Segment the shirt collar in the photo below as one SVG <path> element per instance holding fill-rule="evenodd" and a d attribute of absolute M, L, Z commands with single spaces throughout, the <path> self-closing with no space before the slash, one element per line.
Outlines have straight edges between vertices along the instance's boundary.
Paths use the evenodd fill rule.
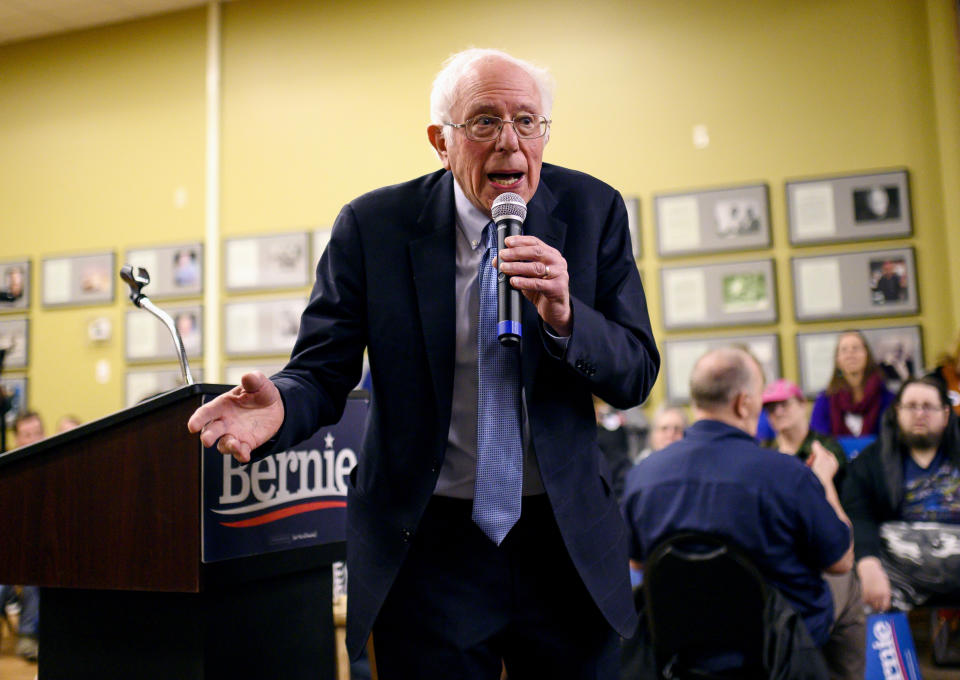
<path fill-rule="evenodd" d="M 491 220 L 472 204 L 463 191 L 455 177 L 454 179 L 454 195 L 457 226 L 472 248 L 479 248 L 483 230 Z"/>
<path fill-rule="evenodd" d="M 703 419 L 697 421 L 690 426 L 685 433 L 684 438 L 686 439 L 690 438 L 711 439 L 723 436 L 734 436 L 746 439 L 750 441 L 755 441 L 755 438 L 745 431 L 721 421 L 709 419 Z"/>

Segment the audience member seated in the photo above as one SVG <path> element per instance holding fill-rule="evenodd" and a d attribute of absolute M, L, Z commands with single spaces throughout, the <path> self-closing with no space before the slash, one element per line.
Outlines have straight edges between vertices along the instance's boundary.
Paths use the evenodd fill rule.
<path fill-rule="evenodd" d="M 937 379 L 942 382 L 946 390 L 951 405 L 956 415 L 960 416 L 960 337 L 959 335 L 952 354 L 946 353 L 940 359 L 937 366 L 928 375 Z"/>
<path fill-rule="evenodd" d="M 761 442 L 762 446 L 795 456 L 803 462 L 807 461 L 817 446 L 821 447 L 833 455 L 837 459 L 838 470 L 833 479 L 836 489 L 841 489 L 847 463 L 847 457 L 843 449 L 837 441 L 830 437 L 810 430 L 806 409 L 807 402 L 800 388 L 794 383 L 786 379 L 779 379 L 766 387 L 763 393 L 763 408 L 772 429 L 774 436 Z"/>
<path fill-rule="evenodd" d="M 688 422 L 686 414 L 682 407 L 665 404 L 657 408 L 653 417 L 647 446 L 639 453 L 638 462 L 648 457 L 651 453 L 661 450 L 670 444 L 683 438 Z"/>
<path fill-rule="evenodd" d="M 15 649 L 16 654 L 29 661 L 38 661 L 38 644 L 39 598 L 38 588 L 34 586 L 25 586 L 21 588 L 18 596 L 14 586 L 0 585 L 0 615 L 6 616 L 7 606 L 19 607 L 19 616 L 17 630 L 17 641 Z"/>
<path fill-rule="evenodd" d="M 78 417 L 70 414 L 65 414 L 58 421 L 56 430 L 58 434 L 74 429 L 80 426 L 82 422 Z"/>
<path fill-rule="evenodd" d="M 934 596 L 946 596 L 955 601 L 960 593 L 960 440 L 956 415 L 951 411 L 943 384 L 929 377 L 906 380 L 898 393 L 894 405 L 885 417 L 879 438 L 851 462 L 843 491 L 843 504 L 853 521 L 858 575 L 862 583 L 864 602 L 878 612 L 892 608 L 906 610 L 922 604 Z"/>
<path fill-rule="evenodd" d="M 810 424 L 812 430 L 835 437 L 875 435 L 879 429 L 881 417 L 893 399 L 893 394 L 885 387 L 884 374 L 876 363 L 862 334 L 858 331 L 845 331 L 838 339 L 833 376 L 826 390 L 818 396 L 814 404 Z"/>
<path fill-rule="evenodd" d="M 19 598 L 21 608 L 16 649 L 17 654 L 29 660 L 37 660 L 38 652 L 39 590 L 34 586 L 22 586 Z M 39 414 L 33 411 L 26 411 L 18 415 L 14 423 L 15 449 L 43 440 L 45 435 L 44 426 Z M 0 606 L 4 606 L 14 598 L 13 586 L 0 585 Z"/>
<path fill-rule="evenodd" d="M 43 422 L 40 416 L 37 412 L 28 410 L 21 413 L 16 417 L 14 424 L 14 448 L 18 448 L 41 441 L 45 438 L 45 430 Z"/>
<path fill-rule="evenodd" d="M 629 443 L 627 431 L 620 411 L 615 409 L 598 398 L 594 397 L 595 414 L 597 419 L 597 442 L 610 470 L 611 480 L 614 494 L 618 501 L 621 499 L 626 472 L 633 466 L 629 456 Z"/>
<path fill-rule="evenodd" d="M 693 530 L 717 534 L 742 546 L 771 586 L 777 588 L 804 621 L 812 639 L 820 647 L 834 678 L 863 679 L 865 627 L 857 580 L 851 577 L 828 584 L 821 573 L 848 574 L 853 566 L 853 549 L 849 522 L 840 504 L 832 479 L 838 465 L 835 456 L 815 451 L 805 465 L 793 456 L 777 455 L 760 447 L 754 438 L 762 401 L 763 377 L 759 364 L 747 353 L 734 347 L 711 351 L 697 361 L 691 376 L 691 394 L 696 418 L 683 439 L 648 457 L 628 473 L 623 510 L 631 530 L 632 559 L 642 562 L 662 540 L 678 532 Z"/>

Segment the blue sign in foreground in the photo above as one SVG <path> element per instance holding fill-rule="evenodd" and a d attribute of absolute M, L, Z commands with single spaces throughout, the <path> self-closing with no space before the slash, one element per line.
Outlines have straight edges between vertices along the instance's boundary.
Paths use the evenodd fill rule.
<path fill-rule="evenodd" d="M 867 617 L 866 656 L 865 680 L 921 680 L 916 650 L 906 614 L 902 612 L 874 614 Z"/>
<path fill-rule="evenodd" d="M 253 463 L 241 466 L 230 456 L 224 456 L 214 448 L 204 448 L 202 464 L 203 496 L 202 561 L 206 563 L 345 540 L 347 477 L 357 460 L 368 403 L 365 398 L 350 398 L 347 403 L 342 419 L 334 426 L 322 428 L 310 438 L 286 451 L 279 452 Z"/>

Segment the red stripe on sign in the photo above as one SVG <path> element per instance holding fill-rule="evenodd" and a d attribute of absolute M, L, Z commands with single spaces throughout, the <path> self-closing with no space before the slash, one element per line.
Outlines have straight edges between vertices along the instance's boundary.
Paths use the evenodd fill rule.
<path fill-rule="evenodd" d="M 237 528 L 256 526 L 261 525 L 299 514 L 320 510 L 334 508 L 346 507 L 346 501 L 321 501 L 298 505 L 274 511 L 258 516 L 234 522 L 220 522 L 222 526 Z"/>

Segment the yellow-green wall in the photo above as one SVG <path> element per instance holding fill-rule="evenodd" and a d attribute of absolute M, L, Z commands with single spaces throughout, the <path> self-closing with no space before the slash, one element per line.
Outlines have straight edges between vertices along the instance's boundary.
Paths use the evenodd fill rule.
<path fill-rule="evenodd" d="M 922 323 L 928 361 L 954 338 L 960 318 L 960 272 L 950 265 L 960 257 L 960 168 L 956 18 L 951 0 L 767 0 L 634 0 L 627 2 L 520 2 L 499 6 L 493 19 L 477 21 L 463 4 L 444 2 L 330 2 L 240 0 L 222 5 L 221 228 L 223 237 L 326 227 L 346 200 L 375 187 L 408 179 L 439 167 L 426 140 L 429 86 L 442 58 L 469 45 L 496 46 L 550 67 L 558 83 L 547 161 L 582 169 L 641 199 L 643 254 L 640 260 L 658 340 L 686 335 L 662 332 L 651 196 L 662 191 L 762 181 L 770 186 L 774 246 L 749 256 L 776 259 L 780 324 L 749 328 L 750 332 L 780 331 L 784 373 L 796 378 L 796 331 L 884 325 L 884 320 L 799 325 L 793 321 L 784 186 L 785 179 L 902 166 L 910 170 L 915 236 L 905 240 L 873 242 L 870 247 L 913 245 L 917 251 L 922 316 L 897 318 L 896 324 Z M 203 9 L 0 47 L 0 260 L 29 257 L 34 263 L 29 375 L 30 403 L 51 421 L 66 411 L 90 419 L 120 408 L 123 401 L 123 313 L 130 307 L 121 289 L 111 306 L 48 310 L 40 307 L 38 266 L 46 256 L 203 239 L 207 11 Z M 86 340 L 86 323 L 98 315 L 114 320 L 113 340 L 98 346 Z M 708 126 L 711 144 L 695 150 L 690 131 L 695 123 Z M 859 250 L 859 243 L 799 249 L 805 254 Z M 94 381 L 94 365 L 105 358 L 113 369 L 106 384 Z M 739 259 L 732 255 L 671 260 L 671 264 Z M 179 208 L 173 196 L 185 190 L 187 201 Z"/>
<path fill-rule="evenodd" d="M 32 284 L 29 336 L 28 396 L 30 405 L 46 417 L 48 430 L 62 414 L 71 412 L 88 421 L 122 407 L 124 378 L 123 314 L 131 306 L 120 287 L 113 305 L 46 310 L 42 308 L 39 288 L 43 257 L 108 250 L 121 254 L 127 247 L 198 239 L 203 234 L 204 85 L 205 35 L 203 10 L 0 47 L 0 260 L 31 258 Z M 87 323 L 104 315 L 113 322 L 113 341 L 95 344 L 88 340 Z M 95 366 L 105 359 L 112 370 L 105 384 L 95 380 Z M 188 202 L 180 209 L 173 197 L 178 188 L 186 189 Z"/>

